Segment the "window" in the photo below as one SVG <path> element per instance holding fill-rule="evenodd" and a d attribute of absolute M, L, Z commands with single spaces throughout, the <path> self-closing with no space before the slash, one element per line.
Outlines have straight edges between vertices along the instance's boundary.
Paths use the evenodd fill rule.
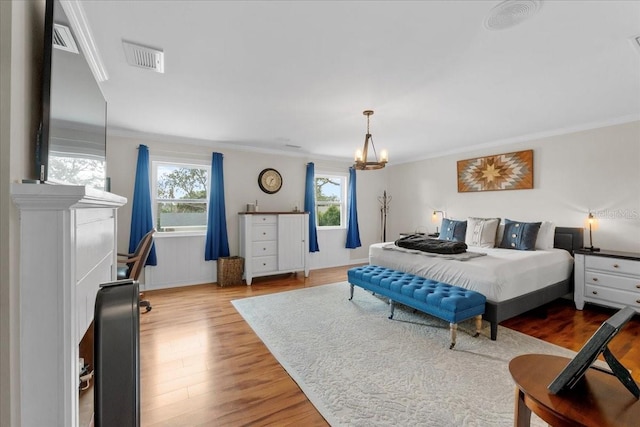
<path fill-rule="evenodd" d="M 179 164 L 153 161 L 153 191 L 154 217 L 157 230 L 161 232 L 196 231 L 206 231 L 207 226 L 209 166 L 193 164 Z"/>
<path fill-rule="evenodd" d="M 315 174 L 315 180 L 316 202 L 316 216 L 317 226 L 321 228 L 346 228 L 346 199 L 347 175 L 327 174 Z"/>

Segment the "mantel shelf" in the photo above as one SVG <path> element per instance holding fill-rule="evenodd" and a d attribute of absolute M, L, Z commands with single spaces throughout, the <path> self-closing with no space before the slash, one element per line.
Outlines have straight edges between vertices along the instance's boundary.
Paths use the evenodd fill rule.
<path fill-rule="evenodd" d="M 58 210 L 80 208 L 109 207 L 120 207 L 127 203 L 127 198 L 118 195 L 84 186 L 68 185 L 28 184 L 13 183 L 11 186 L 11 192 L 14 202 L 20 210 L 29 210 L 52 209 Z"/>

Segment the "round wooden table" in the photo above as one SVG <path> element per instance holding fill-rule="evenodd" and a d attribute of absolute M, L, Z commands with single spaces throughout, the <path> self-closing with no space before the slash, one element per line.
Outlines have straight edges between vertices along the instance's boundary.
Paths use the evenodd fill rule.
<path fill-rule="evenodd" d="M 509 370 L 516 384 L 516 396 L 514 426 L 530 426 L 531 411 L 553 427 L 576 426 L 610 427 L 640 426 L 640 401 L 633 396 L 614 375 L 592 368 L 588 369 L 582 380 L 572 390 L 564 390 L 556 395 L 551 394 L 547 388 L 561 370 L 565 368 L 571 359 L 550 355 L 530 354 L 516 357 L 509 363 Z"/>

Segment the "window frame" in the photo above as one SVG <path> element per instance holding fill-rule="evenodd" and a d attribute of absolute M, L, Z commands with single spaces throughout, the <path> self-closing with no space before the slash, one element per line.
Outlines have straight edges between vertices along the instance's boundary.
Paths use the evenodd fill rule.
<path fill-rule="evenodd" d="M 150 170 L 151 176 L 151 187 L 152 217 L 154 228 L 157 224 L 158 216 L 158 207 L 160 202 L 175 202 L 200 203 L 205 203 L 205 215 L 208 219 L 210 193 L 211 189 L 211 164 L 203 160 L 190 159 L 181 161 L 169 160 L 162 158 L 150 158 L 151 166 Z M 166 166 L 183 167 L 201 169 L 205 169 L 207 173 L 206 191 L 206 195 L 204 202 L 200 202 L 201 199 L 164 199 L 158 198 L 158 170 L 159 166 Z M 156 237 L 169 236 L 183 236 L 206 235 L 207 229 L 207 223 L 205 220 L 204 228 L 191 229 L 187 228 L 174 230 L 165 230 L 157 229 Z"/>
<path fill-rule="evenodd" d="M 316 178 L 336 178 L 340 179 L 342 183 L 341 194 L 341 199 L 339 203 L 335 202 L 324 202 L 321 204 L 325 206 L 330 205 L 335 205 L 339 206 L 341 215 L 340 222 L 341 225 L 337 226 L 323 226 L 319 225 L 318 209 L 319 205 L 318 200 L 314 200 L 315 218 L 316 226 L 317 230 L 346 230 L 347 226 L 346 222 L 347 220 L 347 199 L 349 179 L 349 173 L 324 171 L 316 171 L 314 175 L 314 195 L 316 188 Z"/>

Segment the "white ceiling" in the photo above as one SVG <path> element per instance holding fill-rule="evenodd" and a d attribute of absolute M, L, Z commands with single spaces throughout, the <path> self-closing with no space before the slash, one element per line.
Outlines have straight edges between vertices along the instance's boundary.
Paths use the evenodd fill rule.
<path fill-rule="evenodd" d="M 347 159 L 363 144 L 366 125 L 365 109 L 374 109 L 370 127 L 377 150 L 388 148 L 391 164 L 550 134 L 640 119 L 640 48 L 630 40 L 640 34 L 640 1 L 568 1 L 546 0 L 538 14 L 513 28 L 490 32 L 482 23 L 496 1 L 94 1 L 81 2 L 110 79 L 101 85 L 107 101 L 111 128 L 192 139 L 287 150 L 286 144 L 297 145 L 303 153 Z M 160 74 L 127 65 L 121 40 L 125 40 L 164 50 L 165 74 Z"/>

